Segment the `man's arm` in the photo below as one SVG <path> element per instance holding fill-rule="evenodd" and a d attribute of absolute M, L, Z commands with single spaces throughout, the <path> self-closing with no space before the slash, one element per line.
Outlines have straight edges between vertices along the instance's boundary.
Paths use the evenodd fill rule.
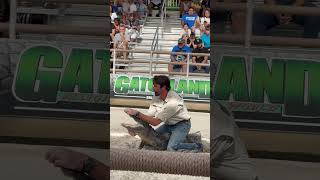
<path fill-rule="evenodd" d="M 147 122 L 147 123 L 152 125 L 155 126 L 159 125 L 162 121 L 159 119 L 152 116 L 149 116 L 142 113 L 136 110 L 132 109 L 125 109 L 125 111 L 128 115 L 133 116 L 145 122 Z"/>
<path fill-rule="evenodd" d="M 154 126 L 155 126 L 159 125 L 162 121 L 160 119 L 150 116 L 144 114 L 140 112 L 139 112 L 136 117 Z"/>

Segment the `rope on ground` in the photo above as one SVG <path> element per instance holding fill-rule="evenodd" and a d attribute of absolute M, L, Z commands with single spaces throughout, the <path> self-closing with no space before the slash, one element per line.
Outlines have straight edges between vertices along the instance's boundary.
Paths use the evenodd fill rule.
<path fill-rule="evenodd" d="M 116 170 L 135 171 L 154 172 L 159 173 L 176 174 L 198 176 L 203 176 L 210 177 L 210 157 L 209 153 L 182 153 L 178 152 L 158 151 L 142 150 L 120 149 L 110 149 L 111 165 L 111 169 Z"/>

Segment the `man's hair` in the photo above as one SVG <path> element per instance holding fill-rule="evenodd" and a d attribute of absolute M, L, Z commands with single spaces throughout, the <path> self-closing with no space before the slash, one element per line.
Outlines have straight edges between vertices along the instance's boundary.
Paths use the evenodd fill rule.
<path fill-rule="evenodd" d="M 154 76 L 153 81 L 153 83 L 160 85 L 160 89 L 161 88 L 164 86 L 166 86 L 166 89 L 169 91 L 171 88 L 170 84 L 170 80 L 167 76 L 161 75 L 157 76 Z"/>

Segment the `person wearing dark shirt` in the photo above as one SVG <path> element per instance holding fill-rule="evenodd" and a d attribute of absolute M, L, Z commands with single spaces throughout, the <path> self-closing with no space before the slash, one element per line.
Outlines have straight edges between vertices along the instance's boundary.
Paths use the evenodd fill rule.
<path fill-rule="evenodd" d="M 293 15 L 282 13 L 272 13 L 256 12 L 253 17 L 253 34 L 258 35 L 268 35 L 268 30 L 278 25 L 283 24 L 289 24 L 291 21 L 297 24 L 303 25 L 304 26 L 304 30 L 303 37 L 306 38 L 317 38 L 320 30 L 320 16 L 311 16 Z M 317 6 L 312 2 L 314 1 L 306 0 L 266 0 L 266 4 L 271 5 L 283 5 L 302 6 L 313 7 Z"/>
<path fill-rule="evenodd" d="M 191 33 L 189 38 L 187 40 L 187 44 L 185 44 L 189 47 L 190 47 L 191 50 L 195 49 L 197 47 L 195 41 L 196 40 L 195 33 Z"/>
<path fill-rule="evenodd" d="M 188 60 L 186 55 L 174 54 L 177 52 L 191 53 L 191 49 L 186 45 L 185 44 L 185 40 L 181 38 L 178 41 L 178 45 L 174 46 L 173 50 L 172 48 L 172 53 L 170 59 L 171 57 L 171 62 L 177 62 L 180 64 L 169 64 L 168 66 L 168 70 L 169 72 L 173 72 L 175 70 L 181 71 L 182 68 L 182 72 L 186 72 L 187 68 L 186 61 L 187 63 L 187 59 Z"/>
<path fill-rule="evenodd" d="M 191 52 L 194 53 L 200 53 L 209 54 L 209 53 L 208 49 L 204 48 L 204 47 L 203 43 L 201 39 L 196 39 L 195 44 L 197 44 L 195 49 Z M 209 64 L 208 60 L 208 56 L 194 55 L 192 57 L 192 63 L 196 63 Z M 190 70 L 190 72 L 202 72 L 209 73 L 209 66 L 191 65 Z"/>

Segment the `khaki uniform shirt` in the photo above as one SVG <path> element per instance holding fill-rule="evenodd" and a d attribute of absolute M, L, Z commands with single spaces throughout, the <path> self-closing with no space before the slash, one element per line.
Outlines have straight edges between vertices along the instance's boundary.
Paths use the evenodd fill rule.
<path fill-rule="evenodd" d="M 184 103 L 183 98 L 175 92 L 173 91 L 169 91 L 165 100 L 160 99 L 160 96 L 154 96 L 152 102 L 150 106 L 147 114 L 154 117 L 159 119 L 163 122 L 168 125 L 173 125 L 181 121 L 186 120 L 190 120 L 191 118 Z"/>

